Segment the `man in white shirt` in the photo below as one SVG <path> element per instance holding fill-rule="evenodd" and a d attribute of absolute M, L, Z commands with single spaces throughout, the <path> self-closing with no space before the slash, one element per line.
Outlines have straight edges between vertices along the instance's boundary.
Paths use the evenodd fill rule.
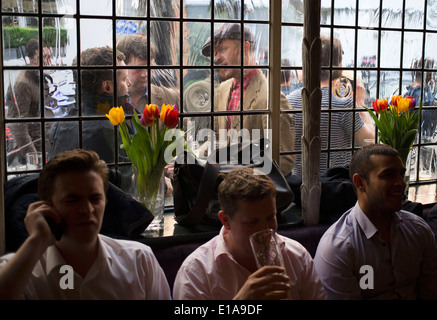
<path fill-rule="evenodd" d="M 250 235 L 264 229 L 277 229 L 275 196 L 276 192 L 275 186 L 269 177 L 261 173 L 255 175 L 252 168 L 243 168 L 230 171 L 219 186 L 218 192 L 221 209 L 219 216 L 223 225 L 220 234 L 198 248 L 184 261 L 179 270 L 174 283 L 173 294 L 174 299 L 206 300 L 255 299 L 325 299 L 326 295 L 320 281 L 315 272 L 312 258 L 306 249 L 296 241 L 276 234 L 276 238 L 283 256 L 285 268 L 274 266 L 264 266 L 258 270 L 249 240 Z M 286 275 L 282 274 L 285 270 Z"/>
<path fill-rule="evenodd" d="M 105 162 L 100 160 L 96 152 L 77 149 L 58 154 L 45 165 L 39 176 L 38 187 L 40 201 L 30 204 L 24 221 L 29 235 L 17 252 L 0 257 L 0 299 L 170 299 L 170 289 L 164 273 L 149 247 L 138 242 L 112 239 L 99 234 L 106 203 L 106 191 L 108 186 L 107 167 Z M 52 231 L 47 221 L 47 217 L 52 218 L 61 231 L 61 236 L 55 238 L 56 231 Z"/>
<path fill-rule="evenodd" d="M 406 169 L 397 151 L 388 145 L 374 144 L 362 148 L 353 155 L 350 164 L 350 175 L 357 192 L 358 201 L 355 206 L 342 215 L 326 232 L 320 240 L 314 260 L 317 272 L 330 299 L 437 299 L 437 247 L 432 231 L 425 221 L 412 213 L 401 210 L 406 186 L 404 178 Z"/>

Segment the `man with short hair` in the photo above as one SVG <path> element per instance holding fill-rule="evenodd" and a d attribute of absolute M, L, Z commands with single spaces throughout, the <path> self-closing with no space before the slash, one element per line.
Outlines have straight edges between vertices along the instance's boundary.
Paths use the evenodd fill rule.
<path fill-rule="evenodd" d="M 180 105 L 180 93 L 173 80 L 169 74 L 154 69 L 150 71 L 152 75 L 151 90 L 151 103 L 156 105 L 161 108 L 162 104 Z M 126 57 L 125 62 L 127 66 L 148 66 L 148 45 L 146 35 L 141 34 L 123 35 L 117 42 L 117 50 L 121 51 Z M 137 113 L 141 113 L 148 101 L 148 70 L 145 68 L 135 68 L 133 69 L 127 69 L 131 83 L 129 90 L 129 101 L 137 111 Z M 155 47 L 150 42 L 150 64 L 155 65 Z"/>
<path fill-rule="evenodd" d="M 174 299 L 238 300 L 255 299 L 326 299 L 326 294 L 315 272 L 312 258 L 306 249 L 296 241 L 276 234 L 276 238 L 284 261 L 285 268 L 276 266 L 265 266 L 258 269 L 251 247 L 249 238 L 253 233 L 266 229 L 277 230 L 276 209 L 276 190 L 275 185 L 269 177 L 260 171 L 254 172 L 254 168 L 237 168 L 226 174 L 218 189 L 218 196 L 221 209 L 219 217 L 223 225 L 218 235 L 197 249 L 187 257 L 179 269 L 174 283 L 173 294 Z"/>
<path fill-rule="evenodd" d="M 352 147 L 352 135 L 354 135 L 355 142 L 363 147 L 365 139 L 374 139 L 375 135 L 373 126 L 363 120 L 358 112 L 354 113 L 350 112 L 325 112 L 331 105 L 332 109 L 350 109 L 354 108 L 353 97 L 340 98 L 331 93 L 330 83 L 341 75 L 342 70 L 336 70 L 332 71 L 332 80 L 330 76 L 330 71 L 322 68 L 320 78 L 320 84 L 322 96 L 321 105 L 322 110 L 321 114 L 320 127 L 321 146 L 322 150 L 327 149 L 329 144 L 331 149 L 346 149 Z M 341 42 L 336 36 L 332 40 L 332 46 L 330 37 L 321 35 L 321 66 L 326 67 L 331 65 L 335 67 L 342 65 L 342 59 L 343 51 Z M 350 163 L 351 151 L 331 151 L 329 164 L 328 157 L 326 152 L 321 153 L 320 162 L 320 172 L 324 173 L 327 168 L 340 166 L 345 167 Z M 301 150 L 301 140 L 303 132 L 303 114 L 300 112 L 294 114 L 294 121 L 293 125 L 296 135 L 295 146 L 296 150 Z M 300 88 L 287 95 L 288 100 L 293 108 L 302 110 L 302 93 Z M 293 174 L 302 175 L 302 154 L 296 155 L 296 162 L 293 170 Z"/>
<path fill-rule="evenodd" d="M 114 105 L 114 94 L 119 98 L 127 95 L 129 87 L 131 83 L 126 69 L 118 69 L 116 72 L 116 86 L 114 82 L 114 75 L 112 69 L 100 69 L 96 70 L 85 68 L 81 71 L 82 103 L 81 102 L 82 116 L 102 116 L 102 119 L 82 121 L 82 133 L 79 132 L 79 126 L 77 121 L 57 122 L 54 124 L 50 132 L 50 140 L 49 159 L 55 155 L 66 150 L 71 150 L 79 147 L 79 135 L 82 134 L 82 146 L 84 149 L 96 151 L 103 160 L 107 163 L 111 163 L 115 162 L 115 155 L 116 147 L 114 130 L 118 130 L 110 123 L 105 116 Z M 94 66 L 106 66 L 111 67 L 113 63 L 113 49 L 107 46 L 85 49 L 80 56 L 80 65 L 89 67 Z M 115 52 L 117 66 L 125 66 L 123 53 L 117 50 Z M 77 107 L 70 107 L 69 116 L 77 116 L 78 112 Z M 129 161 L 123 149 L 119 149 L 120 158 L 124 161 Z M 79 75 L 75 75 L 75 82 L 79 84 L 77 77 Z M 76 58 L 73 63 L 75 66 L 78 62 Z"/>
<path fill-rule="evenodd" d="M 212 55 L 215 65 L 220 67 L 217 71 L 222 81 L 215 94 L 215 111 L 224 112 L 241 110 L 246 111 L 268 110 L 268 85 L 267 80 L 262 71 L 257 68 L 244 69 L 242 74 L 239 68 L 227 68 L 227 66 L 241 66 L 241 55 L 243 55 L 244 66 L 256 66 L 255 39 L 248 27 L 244 27 L 243 38 L 243 52 L 241 52 L 241 25 L 236 23 L 222 25 L 215 31 L 213 42 L 209 37 L 202 48 L 202 54 L 208 57 Z M 242 124 L 239 115 L 216 116 L 214 121 L 217 138 L 220 138 L 219 131 L 225 129 L 231 137 L 227 140 L 235 142 L 232 134 L 243 129 L 248 129 L 251 139 L 255 129 L 259 130 L 260 138 L 264 138 L 264 130 L 269 127 L 267 114 L 260 114 L 254 115 L 244 114 Z M 280 117 L 280 151 L 294 151 L 294 132 L 291 128 L 292 115 L 283 113 Z M 284 175 L 289 174 L 294 166 L 295 155 L 284 155 L 280 157 L 279 166 Z M 280 111 L 292 109 L 285 96 L 281 93 Z M 243 106 L 240 106 L 241 92 L 243 90 Z"/>
<path fill-rule="evenodd" d="M 106 192 L 108 185 L 108 168 L 95 152 L 78 149 L 58 154 L 43 167 L 38 180 L 38 191 L 40 200 L 29 205 L 24 222 L 29 235 L 16 253 L 8 254 L 0 258 L 0 299 L 170 299 L 170 289 L 164 273 L 149 247 L 138 242 L 125 240 L 118 240 L 99 234 L 106 204 Z M 61 227 L 61 237 L 56 239 L 46 220 L 49 217 Z"/>
<path fill-rule="evenodd" d="M 316 270 L 330 299 L 437 299 L 437 248 L 433 233 L 427 223 L 421 218 L 412 213 L 402 210 L 405 188 L 405 168 L 398 151 L 387 145 L 381 144 L 372 144 L 359 149 L 353 156 L 350 163 L 350 176 L 356 190 L 358 200 L 355 206 L 346 212 L 325 232 L 320 241 L 314 259 Z"/>

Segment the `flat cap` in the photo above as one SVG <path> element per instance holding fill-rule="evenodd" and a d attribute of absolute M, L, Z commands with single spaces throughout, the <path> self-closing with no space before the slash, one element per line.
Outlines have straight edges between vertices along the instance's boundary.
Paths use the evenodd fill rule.
<path fill-rule="evenodd" d="M 241 40 L 241 25 L 236 23 L 229 24 L 224 24 L 214 31 L 214 45 L 220 40 L 228 39 L 231 40 Z M 210 36 L 202 47 L 202 54 L 208 58 L 211 54 L 211 41 Z M 244 29 L 244 41 L 254 42 L 254 38 L 249 28 L 245 26 Z"/>

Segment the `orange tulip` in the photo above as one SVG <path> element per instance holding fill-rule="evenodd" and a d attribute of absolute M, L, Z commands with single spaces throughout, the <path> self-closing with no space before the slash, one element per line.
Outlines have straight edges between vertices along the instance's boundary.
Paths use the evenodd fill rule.
<path fill-rule="evenodd" d="M 143 112 L 143 116 L 141 118 L 141 123 L 145 126 L 149 126 L 156 122 L 159 116 L 159 109 L 157 105 L 151 104 L 147 104 L 144 108 Z"/>
<path fill-rule="evenodd" d="M 386 99 L 376 99 L 376 100 L 372 102 L 373 107 L 375 111 L 375 112 L 379 114 L 382 111 L 386 110 L 388 107 L 388 100 Z"/>

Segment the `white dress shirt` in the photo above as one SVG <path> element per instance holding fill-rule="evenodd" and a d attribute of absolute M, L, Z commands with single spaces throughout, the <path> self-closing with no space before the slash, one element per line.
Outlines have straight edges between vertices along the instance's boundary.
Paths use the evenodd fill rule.
<path fill-rule="evenodd" d="M 314 259 L 316 270 L 330 299 L 437 299 L 437 246 L 431 229 L 423 219 L 409 212 L 401 210 L 392 215 L 390 230 L 390 244 L 385 243 L 381 238 L 376 228 L 364 213 L 357 202 L 355 206 L 342 215 L 325 233 L 320 240 Z"/>
<path fill-rule="evenodd" d="M 186 259 L 181 266 L 175 280 L 173 290 L 173 299 L 202 300 L 229 300 L 233 298 L 241 288 L 251 273 L 246 269 L 235 261 L 227 247 L 224 238 L 224 228 L 222 227 L 220 234 L 198 248 L 190 255 Z M 275 234 L 284 259 L 286 272 L 290 279 L 291 291 L 291 299 L 326 299 L 326 294 L 320 281 L 315 272 L 314 266 L 312 258 L 308 252 L 301 244 L 294 240 Z"/>
<path fill-rule="evenodd" d="M 163 271 L 155 257 L 150 247 L 139 242 L 115 239 L 99 234 L 99 246 L 97 258 L 83 279 L 78 273 L 74 273 L 73 289 L 65 288 L 65 284 L 69 283 L 65 271 L 61 272 L 61 267 L 67 264 L 58 250 L 54 245 L 47 248 L 35 266 L 22 295 L 22 299 L 83 299 L 87 300 L 98 299 L 171 299 L 171 294 L 167 280 Z M 10 260 L 14 253 L 10 253 L 0 258 L 0 267 Z"/>

